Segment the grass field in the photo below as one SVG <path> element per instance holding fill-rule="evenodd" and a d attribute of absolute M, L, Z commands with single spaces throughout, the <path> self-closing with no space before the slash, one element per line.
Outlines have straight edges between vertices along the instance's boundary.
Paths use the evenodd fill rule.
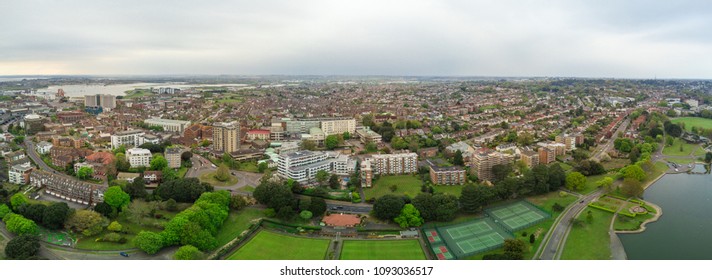
<path fill-rule="evenodd" d="M 646 214 L 639 214 L 635 216 L 637 217 L 632 218 L 621 215 L 618 215 L 614 224 L 614 230 L 623 230 L 630 231 L 639 229 L 641 224 L 645 221 L 655 216 L 656 210 L 652 207 L 646 205 L 644 206 L 649 212 Z"/>
<path fill-rule="evenodd" d="M 214 186 L 230 186 L 235 184 L 239 181 L 238 180 L 235 176 L 229 175 L 228 174 L 229 178 L 227 181 L 223 182 L 219 181 L 214 177 L 216 173 L 217 172 L 207 172 L 200 175 L 199 177 L 199 181 L 208 183 Z"/>
<path fill-rule="evenodd" d="M 341 254 L 340 259 L 345 260 L 426 260 L 425 255 L 418 241 L 416 240 L 344 240 L 343 247 Z"/>
<path fill-rule="evenodd" d="M 630 160 L 628 159 L 615 158 L 608 161 L 602 162 L 601 163 L 606 170 L 617 169 L 623 168 L 624 167 L 629 164 L 630 164 Z"/>
<path fill-rule="evenodd" d="M 125 91 L 125 94 L 124 99 L 130 99 L 139 98 L 152 95 L 151 91 L 148 89 L 135 89 L 133 90 Z"/>
<path fill-rule="evenodd" d="M 573 226 L 569 234 L 562 254 L 560 259 L 567 260 L 607 260 L 611 259 L 610 242 L 608 231 L 613 214 L 608 212 L 596 209 L 587 209 L 577 218 L 585 221 L 586 213 L 590 210 L 593 216 L 593 220 L 591 224 L 584 222 L 582 226 Z"/>
<path fill-rule="evenodd" d="M 270 231 L 262 230 L 246 244 L 228 258 L 232 260 L 324 260 L 331 240 L 325 239 L 305 238 L 275 233 Z"/>
<path fill-rule="evenodd" d="M 712 119 L 701 118 L 697 117 L 683 117 L 679 118 L 676 118 L 671 120 L 671 122 L 677 124 L 681 123 L 685 123 L 685 129 L 690 132 L 692 127 L 700 127 L 706 129 L 712 129 Z"/>
<path fill-rule="evenodd" d="M 227 219 L 220 230 L 216 235 L 216 239 L 218 243 L 218 248 L 226 244 L 241 234 L 244 231 L 248 229 L 253 220 L 264 217 L 262 209 L 254 208 L 246 208 L 239 211 L 231 211 Z"/>
<path fill-rule="evenodd" d="M 106 229 L 96 236 L 87 237 L 80 235 L 75 236 L 78 240 L 75 248 L 91 250 L 121 250 L 135 248 L 133 240 L 140 231 L 146 231 L 159 232 L 163 230 L 152 226 L 135 224 L 128 221 L 121 215 L 117 220 L 122 226 L 124 230 L 128 232 L 120 234 L 121 236 L 126 238 L 127 242 L 123 244 L 114 242 L 106 242 L 98 241 L 97 239 L 111 232 Z"/>
<path fill-rule="evenodd" d="M 257 170 L 259 170 L 257 165 L 256 162 L 250 161 L 246 161 L 248 162 L 240 162 L 238 167 L 237 170 L 251 172 L 258 173 L 259 171 Z"/>
<path fill-rule="evenodd" d="M 583 189 L 576 192 L 583 194 L 588 194 L 593 192 L 598 189 L 597 188 L 596 183 L 597 182 L 606 177 L 610 177 L 615 178 L 615 174 L 600 174 L 602 175 L 598 175 L 590 176 L 586 177 L 587 180 L 585 185 Z"/>
<path fill-rule="evenodd" d="M 664 163 L 659 161 L 654 164 L 654 168 L 651 172 L 647 172 L 646 178 L 642 181 L 644 188 L 647 188 L 651 182 L 667 171 L 668 169 L 667 165 Z"/>
<path fill-rule="evenodd" d="M 406 195 L 413 198 L 421 192 L 422 181 L 414 175 L 398 175 L 396 176 L 381 176 L 374 184 L 372 188 L 364 188 L 364 192 L 366 196 L 366 199 L 377 198 L 387 194 Z M 395 192 L 391 191 L 390 186 L 394 185 L 398 186 Z"/>
<path fill-rule="evenodd" d="M 690 155 L 690 154 L 701 145 L 695 144 L 688 144 L 683 139 L 675 138 L 672 146 L 665 146 L 663 150 L 663 155 L 674 156 L 686 156 Z M 682 146 L 682 151 L 680 150 L 680 146 Z"/>
<path fill-rule="evenodd" d="M 446 193 L 454 195 L 458 197 L 459 197 L 464 186 L 462 185 L 451 185 L 453 186 L 445 185 L 439 185 L 433 187 L 436 193 Z"/>

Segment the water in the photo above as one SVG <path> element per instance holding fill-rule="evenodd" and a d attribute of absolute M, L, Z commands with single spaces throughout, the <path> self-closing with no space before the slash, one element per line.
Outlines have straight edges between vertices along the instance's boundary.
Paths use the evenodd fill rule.
<path fill-rule="evenodd" d="M 709 216 L 712 212 L 712 174 L 676 174 L 674 175 L 666 175 L 644 192 L 644 199 L 656 204 L 662 208 L 663 214 L 658 221 L 647 225 L 647 229 L 641 234 L 619 234 L 629 259 L 634 260 L 712 260 L 712 242 L 708 242 L 712 236 L 712 220 Z M 699 165 L 694 168 L 694 172 L 705 172 L 705 168 Z"/>
<path fill-rule="evenodd" d="M 208 87 L 206 86 L 216 87 L 220 86 L 242 88 L 248 86 L 244 84 L 191 84 L 169 83 L 133 83 L 131 84 L 114 84 L 110 85 L 96 84 L 87 84 L 61 85 L 49 86 L 47 90 L 43 89 L 41 90 L 54 93 L 61 87 L 64 91 L 66 96 L 71 97 L 98 94 L 107 94 L 119 96 L 125 95 L 125 91 L 141 88 L 160 87 L 167 87 L 183 89 L 194 87 Z"/>

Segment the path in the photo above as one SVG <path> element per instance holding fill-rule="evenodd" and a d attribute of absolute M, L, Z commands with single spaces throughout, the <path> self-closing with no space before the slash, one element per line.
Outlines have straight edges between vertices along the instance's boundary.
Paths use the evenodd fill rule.
<path fill-rule="evenodd" d="M 610 245 L 611 255 L 613 260 L 627 260 L 627 255 L 624 246 L 615 232 L 614 227 L 615 222 L 617 219 L 618 212 L 620 212 L 625 204 L 622 204 L 616 211 L 613 216 L 610 223 L 609 228 Z"/>

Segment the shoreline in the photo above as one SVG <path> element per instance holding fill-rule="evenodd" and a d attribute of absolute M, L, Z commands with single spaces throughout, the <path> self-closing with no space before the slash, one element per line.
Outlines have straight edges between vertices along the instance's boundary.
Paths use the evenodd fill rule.
<path fill-rule="evenodd" d="M 634 234 L 643 232 L 646 230 L 646 226 L 647 224 L 655 222 L 659 220 L 663 213 L 662 208 L 655 204 L 651 202 L 643 200 L 646 204 L 656 209 L 656 214 L 652 217 L 649 219 L 642 222 L 637 230 L 627 231 L 629 230 L 614 230 L 614 233 L 619 234 L 619 233 L 624 234 Z"/>

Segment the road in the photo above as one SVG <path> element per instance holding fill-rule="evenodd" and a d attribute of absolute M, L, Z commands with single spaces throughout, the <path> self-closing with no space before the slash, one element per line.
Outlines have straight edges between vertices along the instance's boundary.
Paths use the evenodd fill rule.
<path fill-rule="evenodd" d="M 585 196 L 572 205 L 563 212 L 558 219 L 558 223 L 555 222 L 555 226 L 547 235 L 549 238 L 544 246 L 539 259 L 546 260 L 550 260 L 559 259 L 563 250 L 567 237 L 571 227 L 571 220 L 579 214 L 582 210 L 586 208 L 588 204 L 603 194 L 603 190 L 596 190 L 598 191 Z"/>
<path fill-rule="evenodd" d="M 74 177 L 65 174 L 57 171 L 47 165 L 42 159 L 35 149 L 34 143 L 30 140 L 25 140 L 26 152 L 34 162 L 38 165 L 41 170 L 43 170 L 54 173 L 57 176 L 63 177 L 74 181 L 81 182 Z M 108 184 L 105 180 L 102 185 L 107 188 Z M 81 181 L 84 183 L 92 184 L 90 183 Z M 99 186 L 101 185 L 96 185 Z"/>
<path fill-rule="evenodd" d="M 590 158 L 600 161 L 602 155 L 603 155 L 613 147 L 615 141 L 618 137 L 619 133 L 625 133 L 626 130 L 630 122 L 627 118 L 619 125 L 619 126 L 617 130 L 613 134 L 609 140 L 603 145 L 599 145 L 595 151 L 594 152 L 592 157 Z"/>

